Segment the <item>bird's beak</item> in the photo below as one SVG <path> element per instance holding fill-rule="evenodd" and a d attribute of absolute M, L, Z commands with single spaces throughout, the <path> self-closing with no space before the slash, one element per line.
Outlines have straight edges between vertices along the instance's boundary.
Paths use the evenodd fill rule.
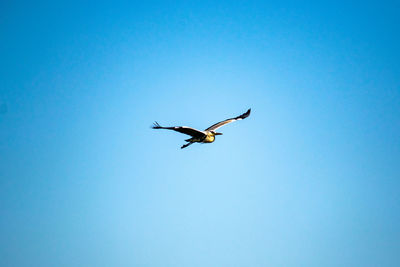
<path fill-rule="evenodd" d="M 217 133 L 219 132 L 215 133 L 215 135 L 223 135 L 223 133 Z"/>

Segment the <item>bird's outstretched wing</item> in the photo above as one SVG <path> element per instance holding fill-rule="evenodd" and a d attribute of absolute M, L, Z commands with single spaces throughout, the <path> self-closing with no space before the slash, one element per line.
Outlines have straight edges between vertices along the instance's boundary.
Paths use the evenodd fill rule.
<path fill-rule="evenodd" d="M 213 131 L 223 126 L 224 125 L 237 120 L 241 120 L 246 118 L 250 115 L 251 111 L 251 109 L 248 109 L 247 112 L 246 112 L 243 114 L 234 118 L 231 118 L 217 123 L 211 126 L 204 131 Z"/>
<path fill-rule="evenodd" d="M 202 131 L 192 128 L 184 126 L 168 127 L 164 127 L 160 126 L 156 121 L 152 127 L 154 129 L 165 129 L 172 130 L 185 134 L 189 135 L 193 137 L 201 137 L 205 135 L 206 134 Z"/>

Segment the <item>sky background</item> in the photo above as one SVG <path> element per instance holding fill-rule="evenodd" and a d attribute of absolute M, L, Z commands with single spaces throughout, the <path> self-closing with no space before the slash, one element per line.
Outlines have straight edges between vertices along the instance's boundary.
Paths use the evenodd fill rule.
<path fill-rule="evenodd" d="M 396 1 L 120 1 L 1 1 L 0 10 L 0 266 L 333 266 L 400 266 L 400 3 Z M 213 144 L 195 144 L 185 149 L 180 148 L 187 136 L 174 132 L 149 129 L 154 120 L 165 126 L 183 125 L 204 129 L 218 121 L 241 114 L 252 107 L 250 118 L 224 126 Z"/>

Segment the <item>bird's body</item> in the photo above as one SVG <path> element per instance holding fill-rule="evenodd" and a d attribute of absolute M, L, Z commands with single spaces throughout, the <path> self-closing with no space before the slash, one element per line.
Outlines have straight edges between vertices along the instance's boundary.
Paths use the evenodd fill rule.
<path fill-rule="evenodd" d="M 215 141 L 215 135 L 211 133 L 208 133 L 206 137 L 203 142 L 206 143 L 211 143 Z"/>
<path fill-rule="evenodd" d="M 238 120 L 245 119 L 250 115 L 251 110 L 250 108 L 247 112 L 239 116 L 219 122 L 202 131 L 192 128 L 184 126 L 168 127 L 164 127 L 160 126 L 156 121 L 152 128 L 155 129 L 165 129 L 172 130 L 192 136 L 192 137 L 184 141 L 189 142 L 180 148 L 184 148 L 194 143 L 211 143 L 215 141 L 215 136 L 223 134 L 214 131 L 219 128 L 228 123 Z"/>
<path fill-rule="evenodd" d="M 191 142 L 208 143 L 211 143 L 215 141 L 215 133 L 207 132 L 206 132 L 204 136 L 200 137 L 193 137 L 189 139 L 188 139 L 184 141 Z"/>

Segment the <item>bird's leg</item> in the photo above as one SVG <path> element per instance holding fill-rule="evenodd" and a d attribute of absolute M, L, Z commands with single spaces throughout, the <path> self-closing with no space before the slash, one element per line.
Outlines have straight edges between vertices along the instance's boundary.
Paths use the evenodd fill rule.
<path fill-rule="evenodd" d="M 193 142 L 189 142 L 189 143 L 183 145 L 181 148 L 182 149 L 192 144 L 193 144 Z"/>

